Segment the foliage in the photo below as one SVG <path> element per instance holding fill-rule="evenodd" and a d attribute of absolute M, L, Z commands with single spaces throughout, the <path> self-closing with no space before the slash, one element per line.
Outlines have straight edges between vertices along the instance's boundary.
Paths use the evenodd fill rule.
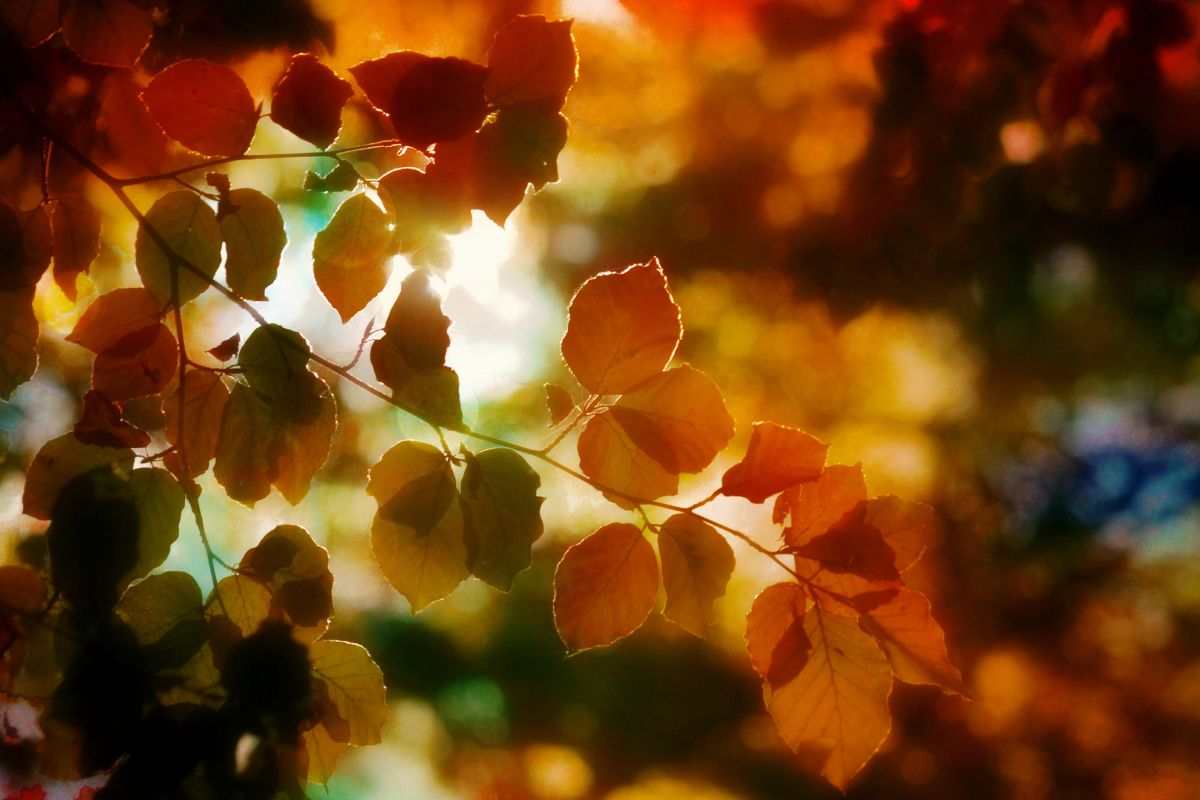
<path fill-rule="evenodd" d="M 553 621 L 571 651 L 610 645 L 643 625 L 665 589 L 665 617 L 700 637 L 735 568 L 731 538 L 773 563 L 787 577 L 760 594 L 747 621 L 746 644 L 780 735 L 794 751 L 819 753 L 820 774 L 843 790 L 888 737 L 893 680 L 961 688 L 927 599 L 903 581 L 935 535 L 932 509 L 889 496 L 870 498 L 858 466 L 826 465 L 827 444 L 801 431 L 771 422 L 755 422 L 747 451 L 706 500 L 687 506 L 670 503 L 682 476 L 707 469 L 733 439 L 735 423 L 714 380 L 674 356 L 684 332 L 680 312 L 658 259 L 592 277 L 571 298 L 560 353 L 583 391 L 547 386 L 555 442 L 540 450 L 475 431 L 464 422 L 457 375 L 446 363 L 452 327 L 435 287 L 446 267 L 446 239 L 480 210 L 501 225 L 527 194 L 554 180 L 568 125 L 560 110 L 577 74 L 571 23 L 520 15 L 498 30 L 486 65 L 408 51 L 388 53 L 350 68 L 353 85 L 309 53 L 296 53 L 272 91 L 267 115 L 235 69 L 210 60 L 184 57 L 158 70 L 143 88 L 133 71 L 154 30 L 150 11 L 125 0 L 73 1 L 51 16 L 40 3 L 18 3 L 4 13 L 5 35 L 22 43 L 11 54 L 2 112 L 18 126 L 12 144 L 38 154 L 49 176 L 60 162 L 113 194 L 138 224 L 133 260 L 142 284 L 97 297 L 67 340 L 95 354 L 83 412 L 73 431 L 46 442 L 27 470 L 24 513 L 47 521 L 48 569 L 7 565 L 2 589 L 4 689 L 38 703 L 45 731 L 42 770 L 61 777 L 111 771 L 100 797 L 186 793 L 236 797 L 296 793 L 307 780 L 326 781 L 344 750 L 379 742 L 387 708 L 382 671 L 359 644 L 324 638 L 335 607 L 328 553 L 300 526 L 277 525 L 234 565 L 222 561 L 208 544 L 196 480 L 210 469 L 227 496 L 250 507 L 276 490 L 293 505 L 303 502 L 341 423 L 337 386 L 349 382 L 428 423 L 438 443 L 399 441 L 371 468 L 365 491 L 378 502 L 369 541 L 381 572 L 416 612 L 446 596 L 470 575 L 507 592 L 543 531 L 540 465 L 576 477 L 643 521 L 604 524 L 565 552 L 554 577 Z M 323 356 L 299 333 L 269 322 L 254 306 L 275 282 L 288 236 L 275 199 L 250 187 L 232 187 L 226 168 L 245 159 L 301 156 L 333 159 L 334 170 L 305 182 L 307 192 L 349 192 L 312 244 L 313 277 L 345 323 L 382 291 L 398 254 L 414 266 L 368 355 L 379 386 Z M 38 359 L 33 289 L 48 268 L 69 295 L 103 245 L 98 213 L 79 191 L 64 193 L 45 178 L 33 209 L 0 206 L 0 389 L 6 395 L 32 376 Z M 63 116 L 54 102 L 75 74 L 99 70 L 120 99 L 106 108 L 136 147 L 104 149 L 83 134 L 97 118 Z M 231 338 L 202 356 L 183 307 L 210 290 L 223 296 L 258 323 L 244 342 Z M 719 496 L 774 503 L 781 544 L 774 549 L 699 510 Z M 204 539 L 212 585 L 207 597 L 189 574 L 155 571 L 177 537 L 185 504 Z M 389 138 L 332 149 L 355 84 L 391 131 Z M 308 154 L 247 153 L 264 116 L 319 149 Z M 376 180 L 364 179 L 342 156 L 371 150 L 396 159 L 404 147 L 421 153 L 423 169 L 399 164 Z M 161 400 L 163 450 L 123 405 L 147 396 Z M 550 453 L 578 427 L 578 470 Z M 143 212 L 130 189 L 167 186 Z M 53 617 L 55 637 L 49 646 L 34 631 Z M 184 180 L 204 171 L 210 192 Z"/>

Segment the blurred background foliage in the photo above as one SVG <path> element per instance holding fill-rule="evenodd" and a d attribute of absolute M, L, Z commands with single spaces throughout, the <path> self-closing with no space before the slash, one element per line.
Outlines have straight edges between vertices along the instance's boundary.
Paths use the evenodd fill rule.
<path fill-rule="evenodd" d="M 569 378 L 556 353 L 570 291 L 593 272 L 660 256 L 685 314 L 682 354 L 723 386 L 743 440 L 755 418 L 798 425 L 832 442 L 830 461 L 862 462 L 873 494 L 892 492 L 934 503 L 944 520 L 943 540 L 913 581 L 931 596 L 972 695 L 969 701 L 902 685 L 892 698 L 897 724 L 883 754 L 860 776 L 851 797 L 1192 798 L 1200 795 L 1200 385 L 1200 90 L 1199 5 L 1181 0 L 432 0 L 420 4 L 285 0 L 249 3 L 178 0 L 160 22 L 146 68 L 188 55 L 230 60 L 262 98 L 295 48 L 319 50 L 337 70 L 399 48 L 482 60 L 493 31 L 517 12 L 574 17 L 581 76 L 565 107 L 572 127 L 558 182 L 527 201 L 502 230 L 481 216 L 453 241 L 444 305 L 454 324 L 449 362 L 459 373 L 472 426 L 536 445 L 548 438 L 540 384 Z M 384 744 L 352 755 L 321 797 L 643 800 L 830 797 L 775 738 L 743 651 L 744 616 L 755 593 L 778 575 L 745 547 L 710 639 L 701 643 L 660 620 L 610 650 L 565 658 L 549 613 L 552 565 L 567 544 L 624 513 L 572 479 L 543 470 L 547 533 L 510 597 L 473 581 L 418 618 L 384 582 L 365 545 L 373 503 L 362 489 L 367 467 L 396 439 L 426 436 L 420 424 L 345 385 L 334 453 L 305 504 L 293 509 L 276 495 L 251 510 L 229 503 L 207 476 L 203 503 L 217 550 L 234 559 L 277 522 L 304 524 L 333 554 L 337 637 L 364 641 L 387 674 L 395 706 Z M 38 288 L 45 366 L 0 412 L 0 548 L 36 559 L 39 528 L 19 511 L 23 471 L 41 443 L 70 428 L 89 377 L 89 358 L 62 338 L 97 294 L 132 282 L 133 222 L 94 186 L 105 211 L 106 247 L 72 305 L 47 278 Z M 257 187 L 283 200 L 290 242 L 264 314 L 303 333 L 335 361 L 350 358 L 368 318 L 384 319 L 405 272 L 346 327 L 313 286 L 310 243 L 338 202 L 298 191 L 305 170 L 328 162 L 276 161 L 233 165 L 233 184 Z M 250 327 L 236 310 L 209 296 L 186 309 L 207 347 Z M 771 545 L 777 534 L 765 511 L 716 501 L 713 513 Z M 207 580 L 195 531 L 183 533 L 167 564 Z M 341 143 L 382 137 L 362 106 L 349 112 Z M 281 129 L 262 125 L 253 152 L 308 149 Z M 17 186 L 29 165 L 14 151 L 0 161 L 0 187 Z M 684 499 L 704 497 L 728 461 L 684 485 Z M 127 414 L 153 428 L 160 410 L 132 401 Z M 377 175 L 397 159 L 355 162 L 364 175 Z M 80 85 L 79 103 L 101 87 Z"/>

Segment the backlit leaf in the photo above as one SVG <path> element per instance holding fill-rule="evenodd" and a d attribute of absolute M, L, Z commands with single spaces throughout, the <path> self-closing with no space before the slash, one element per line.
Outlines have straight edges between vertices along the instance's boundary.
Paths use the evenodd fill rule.
<path fill-rule="evenodd" d="M 310 374 L 307 367 L 311 352 L 308 342 L 301 334 L 282 326 L 272 324 L 255 328 L 238 353 L 238 365 L 250 386 L 271 403 L 284 403 L 295 399 L 301 387 L 299 383 Z"/>
<path fill-rule="evenodd" d="M 935 541 L 938 534 L 938 523 L 936 513 L 931 506 L 889 495 L 873 498 L 867 502 L 864 524 L 879 531 L 896 555 L 896 568 L 903 573 L 917 562 Z"/>
<path fill-rule="evenodd" d="M 238 156 L 246 151 L 254 135 L 258 119 L 258 112 L 248 89 L 238 74 L 228 67 L 199 59 L 188 59 L 175 63 L 156 74 L 142 94 L 143 100 L 158 123 L 168 136 L 194 151 L 210 156 Z"/>
<path fill-rule="evenodd" d="M 17 211 L 0 201 L 0 291 L 11 292 L 35 286 L 50 263 L 53 247 L 50 217 L 44 205 L 39 205 L 27 211 Z"/>
<path fill-rule="evenodd" d="M 478 129 L 488 111 L 483 87 L 488 69 L 455 57 L 432 57 L 410 51 L 401 51 L 351 67 L 350 71 L 372 104 L 389 116 L 399 142 L 423 150 L 433 143 L 454 139 Z"/>
<path fill-rule="evenodd" d="M 88 307 L 66 339 L 98 354 L 107 350 L 128 335 L 157 325 L 162 315 L 164 304 L 159 301 L 145 288 L 137 287 L 117 289 L 99 296 Z"/>
<path fill-rule="evenodd" d="M 567 390 L 558 384 L 545 383 L 544 388 L 546 404 L 550 417 L 551 425 L 557 425 L 576 409 L 573 399 Z"/>
<path fill-rule="evenodd" d="M 105 447 L 143 448 L 150 444 L 151 438 L 149 434 L 124 420 L 121 405 L 110 400 L 102 394 L 94 390 L 89 390 L 84 397 L 81 415 L 74 428 L 74 436 L 83 443 Z"/>
<path fill-rule="evenodd" d="M 567 331 L 562 340 L 562 356 L 581 384 L 594 394 L 620 394 L 638 387 L 662 371 L 672 358 L 682 333 L 679 310 L 667 287 L 666 278 L 656 258 L 646 263 L 629 267 L 621 272 L 605 272 L 592 277 L 581 286 L 570 301 Z"/>
<path fill-rule="evenodd" d="M 797 485 L 787 490 L 777 498 L 773 514 L 776 523 L 788 522 L 783 537 L 789 546 L 797 547 L 827 532 L 840 520 L 867 498 L 867 489 L 860 465 L 830 465 L 813 481 Z"/>
<path fill-rule="evenodd" d="M 9 0 L 0 5 L 0 21 L 16 33 L 25 47 L 32 48 L 45 41 L 58 30 L 60 19 L 60 0 Z"/>
<path fill-rule="evenodd" d="M 205 606 L 205 615 L 208 620 L 218 619 L 227 620 L 232 626 L 229 632 L 240 638 L 253 634 L 264 620 L 269 619 L 271 598 L 269 590 L 264 586 L 251 578 L 239 575 L 231 575 L 220 580 L 210 595 Z"/>
<path fill-rule="evenodd" d="M 293 625 L 293 634 L 301 641 L 312 642 L 324 634 L 333 612 L 332 599 L 333 576 L 329 569 L 328 552 L 316 543 L 302 527 L 291 525 L 279 525 L 269 531 L 257 545 L 246 552 L 239 566 L 242 573 L 262 582 L 272 591 L 272 608 Z"/>
<path fill-rule="evenodd" d="M 310 645 L 309 654 L 313 675 L 326 685 L 330 697 L 342 718 L 349 724 L 349 744 L 370 745 L 381 741 L 382 729 L 388 714 L 386 690 L 382 672 L 365 648 L 355 643 L 332 640 L 320 640 Z"/>
<path fill-rule="evenodd" d="M 227 362 L 237 356 L 240 349 L 241 338 L 240 334 L 236 333 L 231 336 L 221 341 L 217 346 L 210 349 L 207 352 L 216 359 L 223 362 Z"/>
<path fill-rule="evenodd" d="M 254 189 L 243 188 L 232 190 L 228 195 L 229 212 L 220 218 L 220 229 L 226 248 L 226 274 L 230 288 L 241 297 L 252 300 L 266 300 L 265 290 L 275 280 L 282 252 L 287 241 L 282 218 L 277 205 L 272 199 Z"/>
<path fill-rule="evenodd" d="M 33 310 L 34 289 L 30 288 L 21 290 L 0 291 L 0 398 L 8 398 L 14 389 L 29 380 L 36 371 L 38 360 L 37 346 L 39 337 L 39 325 Z"/>
<path fill-rule="evenodd" d="M 169 571 L 152 575 L 130 587 L 122 597 L 118 605 L 118 612 L 130 626 L 140 643 L 148 645 L 160 640 L 182 622 L 189 620 L 203 620 L 204 601 L 199 585 L 189 573 L 178 571 Z"/>
<path fill-rule="evenodd" d="M 778 680 L 769 679 L 763 688 L 766 705 L 784 741 L 796 752 L 824 752 L 821 774 L 835 786 L 842 790 L 886 740 L 891 727 L 888 701 L 892 684 L 891 667 L 876 641 L 861 630 L 853 618 L 831 614 L 814 605 L 805 610 L 793 596 L 792 602 L 777 606 L 787 621 L 777 620 L 773 624 L 789 629 L 800 624 L 811 648 L 800 669 L 784 669 Z M 787 649 L 794 653 L 803 647 L 792 645 Z"/>
<path fill-rule="evenodd" d="M 109 466 L 127 474 L 132 468 L 134 456 L 130 449 L 93 446 L 81 442 L 72 434 L 66 434 L 49 441 L 39 450 L 26 473 L 23 495 L 23 510 L 25 514 L 44 520 L 50 519 L 54 504 L 61 489 L 72 479 L 99 467 Z"/>
<path fill-rule="evenodd" d="M 344 321 L 349 320 L 383 289 L 390 273 L 390 247 L 391 235 L 386 214 L 365 194 L 360 193 L 350 197 L 340 205 L 327 227 L 315 236 L 313 248 L 314 274 L 319 288 Z"/>
<path fill-rule="evenodd" d="M 342 108 L 353 93 L 350 83 L 342 79 L 310 53 L 298 53 L 293 56 L 286 71 L 274 88 L 271 101 L 271 119 L 297 136 L 321 148 L 328 147 L 336 138 L 340 129 Z"/>
<path fill-rule="evenodd" d="M 803 621 L 808 605 L 808 599 L 803 588 L 796 583 L 781 583 L 769 586 L 756 597 L 748 614 L 745 638 L 752 666 L 768 686 L 782 686 L 796 677 L 807 663 L 812 651 L 812 644 L 804 629 Z"/>
<path fill-rule="evenodd" d="M 624 523 L 614 523 L 602 527 L 568 549 L 558 564 L 554 582 L 554 620 L 560 637 L 570 650 L 580 650 L 610 644 L 636 631 L 653 610 L 659 586 L 659 572 L 653 549 L 637 527 Z"/>
<path fill-rule="evenodd" d="M 134 65 L 151 39 L 154 29 L 150 10 L 138 6 L 128 0 L 90 0 L 86 2 L 71 2 L 66 5 L 62 21 L 62 34 L 65 42 L 83 61 L 114 67 L 129 67 Z"/>
<path fill-rule="evenodd" d="M 53 237 L 54 279 L 69 299 L 74 299 L 76 295 L 76 279 L 79 273 L 86 272 L 100 251 L 101 220 L 97 209 L 82 195 L 66 195 L 55 198 L 51 217 Z"/>
<path fill-rule="evenodd" d="M 929 601 L 923 594 L 906 587 L 901 587 L 895 590 L 881 593 L 875 597 L 863 596 L 855 604 L 861 613 L 859 623 L 862 630 L 876 638 L 891 664 L 895 677 L 907 683 L 936 685 L 948 690 L 962 692 L 962 675 L 950 660 L 942 629 L 933 617 Z"/>
<path fill-rule="evenodd" d="M 659 532 L 659 551 L 662 562 L 662 574 L 666 597 L 665 616 L 696 636 L 703 636 L 710 620 L 714 601 L 723 595 L 735 565 L 734 554 L 728 543 L 712 526 L 689 514 L 676 514 L 663 523 Z"/>
<path fill-rule="evenodd" d="M 214 211 L 198 196 L 190 191 L 181 190 L 166 194 L 158 199 L 146 214 L 146 224 L 139 227 L 135 245 L 135 259 L 138 272 L 144 285 L 162 306 L 172 301 L 172 268 L 177 256 L 211 279 L 221 262 L 221 230 Z M 178 271 L 179 304 L 185 303 L 202 293 L 208 286 L 208 282 L 181 264 L 174 264 Z M 164 252 L 158 241 L 160 237 L 171 253 Z M 148 225 L 157 235 L 146 229 Z"/>
<path fill-rule="evenodd" d="M 93 364 L 92 387 L 112 400 L 120 402 L 132 398 L 161 392 L 169 383 L 176 373 L 179 355 L 176 341 L 170 330 L 163 324 L 156 325 L 128 334 L 99 354 Z"/>
<path fill-rule="evenodd" d="M 223 413 L 230 394 L 219 374 L 208 371 L 192 370 L 187 374 L 185 400 L 181 413 L 178 387 L 163 399 L 162 407 L 165 419 L 165 434 L 167 441 L 186 452 L 188 477 L 194 478 L 205 472 L 216 453 Z M 183 475 L 182 459 L 178 452 L 167 455 L 167 466 L 178 474 Z"/>
<path fill-rule="evenodd" d="M 350 745 L 333 739 L 324 724 L 319 723 L 303 733 L 302 738 L 308 761 L 307 780 L 311 783 L 326 784 L 333 775 L 337 762 Z"/>
<path fill-rule="evenodd" d="M 517 452 L 504 448 L 493 448 L 467 457 L 467 465 L 461 483 L 461 498 L 466 529 L 470 568 L 473 574 L 498 589 L 509 591 L 516 575 L 530 565 L 532 543 L 542 535 L 543 527 L 540 511 L 544 499 L 537 494 L 541 482 L 540 477 Z"/>
<path fill-rule="evenodd" d="M 155 468 L 141 468 L 133 471 L 128 479 L 138 514 L 139 525 L 137 562 L 126 577 L 126 581 L 144 576 L 164 561 L 178 535 L 181 516 L 185 502 L 184 491 L 168 471 Z"/>
<path fill-rule="evenodd" d="M 557 110 L 561 107 L 571 86 L 575 83 L 577 58 L 570 20 L 548 21 L 542 16 L 516 16 L 499 30 L 489 52 L 489 70 L 485 86 L 488 100 L 498 107 L 533 104 Z"/>
<path fill-rule="evenodd" d="M 757 503 L 794 485 L 818 479 L 824 465 L 828 445 L 800 430 L 770 422 L 755 422 L 745 456 L 741 461 L 726 471 L 722 479 L 722 492 L 727 495 L 740 496 Z"/>

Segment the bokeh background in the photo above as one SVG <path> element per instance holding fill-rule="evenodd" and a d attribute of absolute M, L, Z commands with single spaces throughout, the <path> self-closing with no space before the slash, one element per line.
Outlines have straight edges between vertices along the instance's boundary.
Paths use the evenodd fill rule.
<path fill-rule="evenodd" d="M 557 183 L 528 199 L 502 229 L 482 216 L 454 239 L 443 290 L 469 423 L 534 446 L 549 440 L 541 382 L 570 380 L 556 353 L 570 291 L 592 273 L 659 256 L 682 308 L 686 333 L 680 353 L 723 386 L 743 443 L 756 418 L 798 425 L 831 442 L 831 461 L 863 464 L 871 490 L 932 502 L 944 522 L 941 540 L 911 581 L 931 596 L 971 699 L 898 685 L 893 736 L 848 794 L 857 798 L 1085 798 L 1168 800 L 1200 797 L 1200 271 L 1200 5 L 1182 0 L 440 0 L 413 3 L 334 0 L 177 2 L 187 37 L 160 30 L 148 61 L 193 55 L 230 60 L 264 98 L 295 47 L 321 51 L 338 70 L 398 48 L 483 60 L 493 32 L 516 12 L 574 17 L 581 74 L 564 110 L 572 124 Z M 398 438 L 425 438 L 426 428 L 350 386 L 340 385 L 341 426 L 331 458 L 306 502 L 293 508 L 275 494 L 252 510 L 230 503 L 208 475 L 202 501 L 216 549 L 233 560 L 277 522 L 301 523 L 331 550 L 337 615 L 330 635 L 364 641 L 386 672 L 394 708 L 382 745 L 352 753 L 318 798 L 704 800 L 834 797 L 776 739 L 741 644 L 745 614 L 755 593 L 781 575 L 745 547 L 710 637 L 700 642 L 659 619 L 607 651 L 566 657 L 550 619 L 551 570 L 563 549 L 596 526 L 626 514 L 571 478 L 542 469 L 547 532 L 510 596 L 473 581 L 417 618 L 383 579 L 366 546 L 374 503 L 362 489 L 367 468 Z M 0 411 L 0 546 L 9 555 L 38 527 L 19 511 L 24 469 L 40 445 L 70 428 L 89 377 L 89 356 L 63 339 L 93 296 L 132 281 L 133 221 L 93 186 L 105 214 L 105 248 L 73 305 L 46 279 L 37 294 L 46 367 Z M 234 184 L 258 187 L 282 200 L 290 242 L 264 314 L 305 334 L 325 356 L 348 361 L 368 320 L 385 318 L 407 268 L 399 262 L 391 286 L 345 327 L 314 287 L 310 244 L 341 198 L 299 191 L 305 169 L 330 167 L 329 161 L 246 162 L 230 169 Z M 188 305 L 198 344 L 212 346 L 251 323 L 215 296 Z M 712 513 L 770 545 L 778 534 L 766 510 L 718 500 Z M 208 581 L 198 537 L 189 522 L 166 564 Z M 362 105 L 349 110 L 341 144 L 379 138 L 378 121 Z M 252 152 L 309 149 L 279 128 L 263 123 Z M 705 497 L 729 459 L 684 484 L 684 499 Z M 366 176 L 396 165 L 393 155 L 354 161 Z M 129 414 L 152 426 L 160 410 L 133 402 Z"/>

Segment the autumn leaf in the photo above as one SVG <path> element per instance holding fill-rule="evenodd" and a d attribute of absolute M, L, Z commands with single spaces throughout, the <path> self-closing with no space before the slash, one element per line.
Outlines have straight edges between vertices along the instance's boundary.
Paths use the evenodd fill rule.
<path fill-rule="evenodd" d="M 725 593 L 726 586 L 735 566 L 734 554 L 728 543 L 712 526 L 690 514 L 675 514 L 661 525 L 658 539 L 666 601 L 664 615 L 689 632 L 702 637 L 711 619 L 713 602 Z"/>
<path fill-rule="evenodd" d="M 236 333 L 223 340 L 216 346 L 207 351 L 209 355 L 221 362 L 227 362 L 237 356 L 240 350 L 241 338 L 240 334 Z"/>
<path fill-rule="evenodd" d="M 84 395 L 82 412 L 74 428 L 74 436 L 83 443 L 106 447 L 118 447 L 136 449 L 148 446 L 152 440 L 149 434 L 124 420 L 122 407 L 95 390 L 90 390 Z"/>
<path fill-rule="evenodd" d="M 546 383 L 543 385 L 545 396 L 545 400 L 550 419 L 551 425 L 556 426 L 575 410 L 576 406 L 574 400 L 566 389 L 557 384 Z"/>
<path fill-rule="evenodd" d="M 136 63 L 151 39 L 154 29 L 150 10 L 138 6 L 128 0 L 76 0 L 66 5 L 62 20 L 62 33 L 64 41 L 83 61 L 113 67 L 131 67 Z"/>
<path fill-rule="evenodd" d="M 132 471 L 129 477 L 129 484 L 138 516 L 138 556 L 133 568 L 125 575 L 124 583 L 144 576 L 163 562 L 169 553 L 171 546 L 178 537 L 180 521 L 185 501 L 184 492 L 172 475 L 165 470 L 154 468 L 141 468 Z"/>
<path fill-rule="evenodd" d="M 272 592 L 272 609 L 293 625 L 293 635 L 302 642 L 313 642 L 325 633 L 333 612 L 332 597 L 333 576 L 329 569 L 328 552 L 316 543 L 304 528 L 293 525 L 279 525 L 272 529 L 252 548 L 245 553 L 239 566 L 241 573 L 262 582 Z"/>
<path fill-rule="evenodd" d="M 149 174 L 165 169 L 169 164 L 171 144 L 140 98 L 141 86 L 128 70 L 112 70 L 104 79 L 99 98 L 100 107 L 97 122 L 98 133 L 102 134 L 106 152 L 112 160 L 114 174 L 125 177 Z"/>
<path fill-rule="evenodd" d="M 88 270 L 100 251 L 101 220 L 97 209 L 82 195 L 61 195 L 55 198 L 51 215 L 53 241 L 54 279 L 67 297 L 74 300 L 76 296 L 76 279 L 79 274 Z"/>
<path fill-rule="evenodd" d="M 537 494 L 541 481 L 539 476 L 519 454 L 507 448 L 494 448 L 472 455 L 466 455 L 467 464 L 461 483 L 461 497 L 471 573 L 498 589 L 510 591 L 514 577 L 530 565 L 532 543 L 542 536 L 543 528 L 540 511 L 544 498 Z"/>
<path fill-rule="evenodd" d="M 486 95 L 492 104 L 501 108 L 516 105 L 538 105 L 557 111 L 562 105 L 576 78 L 577 55 L 570 20 L 548 21 L 543 16 L 521 15 L 513 18 L 498 31 L 489 52 L 489 70 L 485 84 Z"/>
<path fill-rule="evenodd" d="M 621 394 L 636 388 L 661 372 L 671 360 L 682 334 L 679 309 L 669 291 L 665 275 L 656 259 L 618 272 L 604 272 L 592 277 L 577 290 L 570 303 L 567 330 L 561 345 L 563 358 L 580 383 L 593 394 Z"/>
<path fill-rule="evenodd" d="M 251 578 L 240 575 L 230 575 L 220 580 L 210 594 L 205 606 L 205 617 L 209 620 L 218 619 L 227 624 L 223 626 L 227 634 L 234 634 L 239 638 L 253 634 L 270 614 L 271 595 L 267 588 Z"/>
<path fill-rule="evenodd" d="M 36 47 L 58 31 L 60 20 L 60 0 L 10 0 L 0 5 L 0 21 L 18 35 L 23 46 L 30 48 Z"/>
<path fill-rule="evenodd" d="M 469 574 L 463 515 L 451 468 L 443 453 L 433 446 L 413 441 L 402 441 L 391 447 L 369 473 L 367 491 L 380 503 L 371 528 L 371 544 L 375 557 L 388 581 L 408 599 L 415 612 L 450 593 Z"/>
<path fill-rule="evenodd" d="M 177 475 L 193 478 L 205 473 L 217 450 L 222 418 L 230 393 L 219 375 L 213 372 L 194 370 L 188 373 L 182 411 L 180 407 L 178 387 L 163 399 L 162 407 L 165 420 L 164 431 L 167 441 L 176 447 L 177 451 L 166 456 L 166 463 Z M 187 468 L 185 476 L 180 451 L 186 452 Z"/>
<path fill-rule="evenodd" d="M 80 442 L 73 434 L 66 434 L 49 441 L 38 451 L 27 471 L 22 499 L 24 513 L 35 518 L 49 520 L 56 500 L 61 489 L 74 478 L 100 467 L 110 467 L 127 474 L 132 469 L 134 454 L 127 448 L 101 447 Z"/>
<path fill-rule="evenodd" d="M 287 241 L 282 217 L 276 204 L 272 199 L 254 189 L 233 189 L 227 196 L 228 211 L 219 220 L 221 233 L 226 249 L 226 274 L 230 288 L 241 297 L 252 300 L 266 300 L 265 291 L 275 280 L 282 253 Z"/>
<path fill-rule="evenodd" d="M 892 682 L 891 667 L 876 641 L 860 629 L 854 618 L 831 614 L 808 602 L 798 584 L 777 584 L 758 596 L 748 618 L 747 641 L 753 664 L 764 678 L 764 701 L 783 739 L 795 752 L 817 752 L 823 755 L 822 775 L 842 790 L 886 740 L 891 727 L 888 703 Z"/>
<path fill-rule="evenodd" d="M 151 327 L 129 333 L 99 354 L 93 364 L 92 387 L 112 400 L 120 402 L 136 397 L 160 393 L 174 377 L 178 364 L 178 348 L 174 337 L 165 325 L 157 324 Z"/>
<path fill-rule="evenodd" d="M 0 398 L 8 398 L 16 388 L 30 379 L 37 369 L 38 353 L 39 325 L 33 310 L 34 288 L 0 292 Z"/>
<path fill-rule="evenodd" d="M 348 198 L 339 207 L 328 225 L 315 238 L 313 248 L 314 274 L 319 288 L 344 321 L 348 321 L 382 290 L 390 273 L 390 249 L 391 235 L 386 214 L 365 194 L 357 194 Z"/>
<path fill-rule="evenodd" d="M 822 473 L 828 445 L 800 430 L 770 422 L 756 422 L 753 427 L 750 441 L 742 461 L 727 470 L 722 479 L 722 494 L 744 497 L 755 503 L 761 503 L 769 497 L 797 484 L 817 479 Z"/>
<path fill-rule="evenodd" d="M 863 631 L 875 638 L 889 660 L 896 678 L 907 683 L 935 685 L 952 692 L 962 692 L 962 675 L 950 660 L 943 630 L 933 617 L 929 600 L 921 593 L 906 587 L 896 589 L 856 598 L 855 605 L 861 613 L 859 624 Z"/>
<path fill-rule="evenodd" d="M 175 63 L 155 75 L 142 94 L 143 100 L 156 121 L 167 135 L 192 150 L 209 156 L 238 156 L 246 151 L 254 135 L 258 119 L 258 112 L 248 89 L 238 74 L 228 67 L 199 59 L 187 59 Z"/>
<path fill-rule="evenodd" d="M 784 530 L 784 539 L 790 547 L 798 547 L 818 536 L 825 534 L 840 520 L 867 499 L 867 489 L 860 465 L 830 465 L 823 470 L 816 480 L 794 486 L 786 491 L 777 498 L 773 514 L 775 523 L 788 523 Z"/>
<path fill-rule="evenodd" d="M 570 650 L 581 650 L 610 644 L 636 631 L 653 610 L 659 586 L 659 572 L 653 549 L 637 527 L 624 523 L 614 523 L 602 527 L 568 549 L 558 564 L 554 581 L 554 620 L 560 637 Z"/>
<path fill-rule="evenodd" d="M 162 315 L 163 305 L 146 289 L 137 287 L 117 289 L 101 295 L 92 302 L 80 318 L 66 340 L 86 348 L 97 354 L 104 352 L 129 335 L 157 325 Z"/>
<path fill-rule="evenodd" d="M 294 54 L 287 69 L 273 89 L 270 115 L 272 120 L 295 135 L 321 148 L 326 148 L 336 139 L 341 126 L 341 110 L 353 93 L 350 83 L 342 79 L 310 53 Z"/>
<path fill-rule="evenodd" d="M 361 746 L 375 744 L 382 740 L 382 729 L 388 714 L 386 690 L 382 672 L 365 648 L 355 643 L 332 640 L 319 640 L 309 647 L 309 656 L 313 675 L 327 687 L 327 692 L 342 719 L 348 724 L 348 743 Z"/>
<path fill-rule="evenodd" d="M 167 571 L 150 576 L 132 586 L 124 594 L 118 604 L 117 611 L 130 626 L 140 643 L 144 645 L 151 645 L 162 640 L 181 625 L 193 623 L 203 623 L 204 601 L 199 585 L 189 573 L 178 571 Z"/>
<path fill-rule="evenodd" d="M 633 507 L 633 498 L 648 500 L 675 493 L 680 472 L 700 472 L 732 438 L 734 427 L 719 390 L 707 376 L 687 364 L 659 374 L 624 396 L 613 406 L 590 419 L 579 439 L 578 448 L 581 470 L 600 485 L 616 491 L 606 493 L 610 500 L 623 507 Z"/>
<path fill-rule="evenodd" d="M 43 204 L 26 211 L 16 211 L 0 200 L 0 291 L 9 292 L 34 287 L 50 264 L 53 246 L 50 218 Z"/>
<path fill-rule="evenodd" d="M 389 116 L 399 142 L 423 150 L 434 143 L 455 139 L 478 129 L 488 111 L 483 87 L 488 69 L 455 57 L 433 57 L 410 51 L 400 51 L 350 67 L 350 71 L 372 105 Z"/>
<path fill-rule="evenodd" d="M 180 190 L 161 196 L 146 213 L 146 223 L 139 225 L 135 246 L 135 263 L 143 284 L 162 306 L 172 302 L 172 269 L 178 269 L 178 296 L 181 305 L 200 295 L 209 285 L 202 275 L 212 278 L 221 261 L 221 230 L 214 211 L 198 196 L 190 191 Z M 181 263 L 177 263 L 180 258 L 202 274 L 198 275 Z M 170 252 L 165 252 L 160 243 L 160 238 Z"/>
<path fill-rule="evenodd" d="M 350 745 L 333 739 L 325 725 L 319 723 L 303 733 L 302 737 L 308 764 L 306 776 L 310 783 L 326 784 L 333 775 L 337 762 Z"/>

